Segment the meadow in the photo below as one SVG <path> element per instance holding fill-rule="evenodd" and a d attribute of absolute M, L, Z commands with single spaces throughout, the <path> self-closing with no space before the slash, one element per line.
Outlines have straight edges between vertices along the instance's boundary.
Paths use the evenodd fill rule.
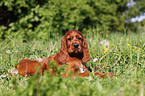
<path fill-rule="evenodd" d="M 0 42 L 0 95 L 3 96 L 145 96 L 145 37 L 145 32 L 130 33 L 112 33 L 102 34 L 98 32 L 92 31 L 85 34 L 85 38 L 87 39 L 91 57 L 91 60 L 87 63 L 87 67 L 88 67 L 94 72 L 98 71 L 106 73 L 109 72 L 116 74 L 113 78 L 101 78 L 90 73 L 90 76 L 87 78 L 81 78 L 79 77 L 74 79 L 68 78 L 64 78 L 61 76 L 57 76 L 51 77 L 47 71 L 41 76 L 37 74 L 31 77 L 23 77 L 16 75 L 12 77 L 8 74 L 11 70 L 20 60 L 24 58 L 35 59 L 44 58 L 50 56 L 59 52 L 60 45 L 62 37 L 58 35 L 54 38 L 48 39 L 47 41 L 35 40 L 25 42 L 20 38 L 9 37 L 7 40 Z"/>

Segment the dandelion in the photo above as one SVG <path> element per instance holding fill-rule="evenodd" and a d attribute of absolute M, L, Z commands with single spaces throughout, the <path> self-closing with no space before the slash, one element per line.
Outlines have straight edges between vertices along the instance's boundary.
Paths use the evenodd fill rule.
<path fill-rule="evenodd" d="M 12 68 L 10 71 L 11 74 L 18 74 L 18 70 L 16 68 Z"/>
<path fill-rule="evenodd" d="M 131 50 L 134 51 L 134 49 Z"/>
<path fill-rule="evenodd" d="M 10 54 L 11 53 L 10 50 L 7 50 L 6 53 Z"/>
<path fill-rule="evenodd" d="M 127 44 L 127 46 L 130 46 L 130 44 Z"/>
<path fill-rule="evenodd" d="M 117 38 L 116 38 L 117 40 L 119 39 Z"/>
<path fill-rule="evenodd" d="M 96 46 L 96 43 L 95 44 Z"/>
<path fill-rule="evenodd" d="M 95 58 L 94 57 L 93 62 L 97 62 L 98 60 L 99 59 Z"/>
<path fill-rule="evenodd" d="M 123 37 L 120 38 L 123 39 Z"/>
<path fill-rule="evenodd" d="M 137 48 L 135 45 L 135 50 Z"/>
<path fill-rule="evenodd" d="M 108 50 L 108 48 L 105 49 Z"/>
<path fill-rule="evenodd" d="M 141 51 L 144 52 L 144 50 Z"/>
<path fill-rule="evenodd" d="M 44 83 L 46 83 L 46 80 L 43 80 Z"/>
<path fill-rule="evenodd" d="M 109 51 L 104 51 L 104 54 L 108 52 Z"/>

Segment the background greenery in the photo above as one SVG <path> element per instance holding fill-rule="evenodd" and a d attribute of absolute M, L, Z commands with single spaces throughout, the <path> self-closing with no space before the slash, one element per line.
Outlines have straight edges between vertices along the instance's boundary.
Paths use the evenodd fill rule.
<path fill-rule="evenodd" d="M 28 40 L 36 39 L 47 40 L 52 37 L 63 34 L 67 31 L 71 29 L 76 29 L 86 33 L 86 30 L 97 28 L 99 32 L 103 32 L 106 33 L 109 31 L 113 32 L 111 31 L 123 32 L 127 30 L 131 30 L 136 31 L 139 27 L 140 26 L 144 26 L 144 20 L 140 23 L 131 23 L 130 20 L 133 17 L 138 16 L 144 13 L 145 9 L 144 6 L 144 0 L 133 0 L 137 3 L 133 6 L 127 7 L 128 0 L 68 0 L 30 0 L 1 0 L 0 3 L 0 38 L 1 40 L 13 38 L 22 38 L 25 43 Z"/>

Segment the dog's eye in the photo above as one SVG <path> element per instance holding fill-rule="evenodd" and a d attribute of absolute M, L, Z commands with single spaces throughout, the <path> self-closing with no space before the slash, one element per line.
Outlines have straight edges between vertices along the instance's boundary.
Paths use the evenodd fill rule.
<path fill-rule="evenodd" d="M 72 38 L 68 38 L 69 42 L 71 39 Z"/>
<path fill-rule="evenodd" d="M 78 37 L 79 40 L 83 39 L 79 37 Z"/>

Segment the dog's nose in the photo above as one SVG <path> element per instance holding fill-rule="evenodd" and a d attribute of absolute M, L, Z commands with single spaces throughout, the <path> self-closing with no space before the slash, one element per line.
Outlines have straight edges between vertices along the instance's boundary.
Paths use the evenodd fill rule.
<path fill-rule="evenodd" d="M 75 43 L 73 45 L 74 48 L 78 48 L 79 46 L 79 44 Z"/>

